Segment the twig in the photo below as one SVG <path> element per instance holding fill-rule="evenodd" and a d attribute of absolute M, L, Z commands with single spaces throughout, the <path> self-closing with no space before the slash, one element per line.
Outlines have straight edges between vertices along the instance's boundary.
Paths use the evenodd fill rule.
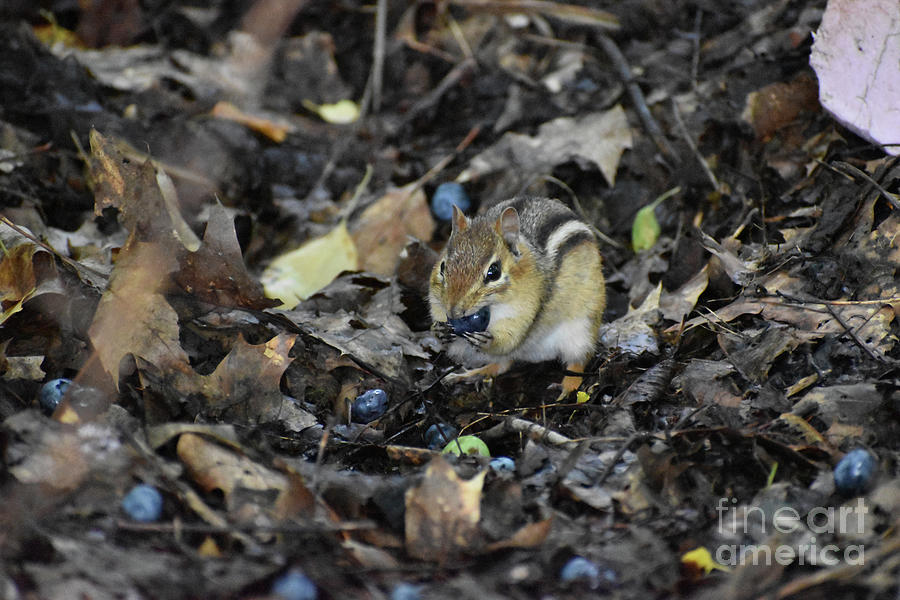
<path fill-rule="evenodd" d="M 702 19 L 702 9 L 698 8 L 695 14 L 695 20 L 692 41 L 693 50 L 692 54 L 691 71 L 691 79 L 692 89 L 696 92 L 698 89 L 698 78 L 700 54 L 700 43 Z"/>
<path fill-rule="evenodd" d="M 487 430 L 482 434 L 485 438 L 500 437 L 505 433 L 511 431 L 527 435 L 531 438 L 543 441 L 553 445 L 564 445 L 581 443 L 580 440 L 574 440 L 531 421 L 517 417 L 508 417 L 497 425 Z"/>
<path fill-rule="evenodd" d="M 680 163 L 678 156 L 667 140 L 659 125 L 653 117 L 647 105 L 641 88 L 635 81 L 628 63 L 616 44 L 609 36 L 601 34 L 598 38 L 605 52 L 616 68 L 631 97 L 636 111 L 643 125 L 660 151 L 676 164 Z"/>
<path fill-rule="evenodd" d="M 571 187 L 563 181 L 551 175 L 543 175 L 541 179 L 555 184 L 567 191 L 569 194 L 576 212 L 589 226 L 597 237 L 613 247 L 620 248 L 624 248 L 624 245 L 611 238 L 597 228 L 587 217 L 577 195 Z"/>
<path fill-rule="evenodd" d="M 372 521 L 355 521 L 340 523 L 287 524 L 270 526 L 245 526 L 237 525 L 219 526 L 206 524 L 173 522 L 145 523 L 116 519 L 115 524 L 117 529 L 140 532 L 180 532 L 210 534 L 228 534 L 236 531 L 251 534 L 286 533 L 307 533 L 357 531 L 362 531 L 375 529 L 379 527 Z"/>
<path fill-rule="evenodd" d="M 605 481 L 612 473 L 616 465 L 621 459 L 624 454 L 635 441 L 647 439 L 651 435 L 643 432 L 636 432 L 629 437 L 620 447 L 614 456 L 610 461 L 607 466 L 593 485 L 598 486 L 602 485 Z"/>
<path fill-rule="evenodd" d="M 825 305 L 830 314 L 846 332 L 851 336 L 855 343 L 861 347 L 872 358 L 877 361 L 887 364 L 895 365 L 897 362 L 889 358 L 876 349 L 871 347 L 862 340 L 856 331 L 848 325 L 831 305 Z M 878 313 L 876 311 L 872 316 Z"/>
<path fill-rule="evenodd" d="M 375 22 L 373 57 L 371 80 L 372 86 L 372 112 L 376 113 L 380 111 L 382 98 L 383 76 L 385 52 L 386 27 L 387 13 L 387 0 L 377 0 L 377 6 Z"/>
<path fill-rule="evenodd" d="M 472 70 L 474 69 L 477 63 L 474 59 L 470 58 L 462 61 L 455 66 L 438 84 L 435 88 L 412 106 L 404 117 L 404 124 L 411 122 L 420 114 L 431 107 L 437 104 L 445 93 L 460 80 Z"/>
<path fill-rule="evenodd" d="M 447 16 L 449 28 L 466 59 L 475 59 L 474 52 L 466 39 L 462 29 L 452 15 L 448 11 Z"/>
<path fill-rule="evenodd" d="M 477 125 L 468 132 L 466 136 L 457 146 L 452 153 L 447 155 L 440 160 L 421 177 L 409 186 L 408 194 L 411 194 L 418 190 L 439 174 L 444 169 L 466 148 L 471 144 L 480 132 L 480 125 Z"/>
<path fill-rule="evenodd" d="M 671 103 L 673 115 L 675 119 L 676 125 L 683 138 L 688 145 L 701 167 L 702 167 L 714 190 L 719 190 L 719 183 L 715 175 L 712 171 L 707 162 L 698 149 L 695 143 L 687 129 L 682 118 L 675 99 L 671 98 Z"/>
<path fill-rule="evenodd" d="M 898 201 L 896 195 L 890 193 L 882 186 L 866 173 L 851 164 L 841 161 L 836 161 L 832 163 L 836 169 L 848 175 L 861 177 L 877 189 L 888 202 L 896 209 L 900 209 L 900 201 Z"/>

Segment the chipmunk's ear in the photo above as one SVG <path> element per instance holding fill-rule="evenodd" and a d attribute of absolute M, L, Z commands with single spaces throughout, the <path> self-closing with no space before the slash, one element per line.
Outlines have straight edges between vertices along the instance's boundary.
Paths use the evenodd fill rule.
<path fill-rule="evenodd" d="M 453 216 L 451 220 L 452 226 L 452 233 L 465 231 L 467 229 L 470 222 L 469 220 L 458 207 L 454 203 L 453 208 Z"/>
<path fill-rule="evenodd" d="M 520 221 L 518 213 L 514 207 L 510 206 L 503 210 L 495 224 L 495 228 L 498 234 L 500 234 L 512 250 L 515 252 L 516 244 L 518 240 L 520 229 Z"/>

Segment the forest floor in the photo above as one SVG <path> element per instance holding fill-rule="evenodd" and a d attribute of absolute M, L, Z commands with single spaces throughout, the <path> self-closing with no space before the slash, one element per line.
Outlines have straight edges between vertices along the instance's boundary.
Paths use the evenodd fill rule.
<path fill-rule="evenodd" d="M 0 587 L 3 598 L 449 598 L 897 598 L 900 591 L 900 350 L 898 346 L 900 169 L 892 156 L 844 128 L 821 107 L 810 53 L 825 1 L 663 2 L 632 0 L 605 4 L 478 0 L 354 2 L 328 0 L 48 2 L 10 2 L 0 13 L 0 266 L 0 449 Z M 492 380 L 447 384 L 453 364 L 430 329 L 427 279 L 451 229 L 445 207 L 432 201 L 450 188 L 471 214 L 521 194 L 559 198 L 600 233 L 609 300 L 600 342 L 578 393 L 557 403 L 562 367 L 556 363 L 520 364 Z M 384 390 L 387 410 L 366 424 L 353 418 L 354 399 L 372 389 Z M 488 455 L 440 453 L 457 434 L 484 441 Z"/>

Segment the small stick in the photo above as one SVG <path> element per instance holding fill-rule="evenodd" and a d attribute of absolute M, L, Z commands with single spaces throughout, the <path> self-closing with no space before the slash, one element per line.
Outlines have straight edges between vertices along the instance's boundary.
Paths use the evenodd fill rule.
<path fill-rule="evenodd" d="M 870 185 L 874 186 L 895 209 L 900 209 L 900 201 L 898 201 L 896 195 L 890 193 L 881 185 L 866 173 L 851 164 L 841 161 L 834 161 L 833 166 L 847 175 L 858 176 L 866 180 Z"/>
<path fill-rule="evenodd" d="M 447 91 L 473 69 L 477 64 L 474 59 L 469 58 L 462 61 L 455 66 L 439 83 L 435 88 L 412 106 L 404 118 L 404 123 L 409 123 L 421 113 L 436 104 Z"/>
<path fill-rule="evenodd" d="M 695 23 L 692 42 L 693 50 L 691 68 L 691 77 L 692 89 L 696 92 L 698 89 L 698 85 L 697 81 L 698 77 L 700 54 L 700 42 L 702 18 L 702 9 L 698 8 L 695 14 Z"/>
<path fill-rule="evenodd" d="M 687 129 L 682 118 L 676 102 L 672 97 L 671 102 L 672 110 L 676 124 L 683 138 L 688 145 L 697 160 L 703 169 L 714 190 L 719 190 L 719 183 L 715 175 L 712 171 L 707 162 L 698 149 Z"/>
<path fill-rule="evenodd" d="M 647 105 L 641 88 L 635 81 L 630 68 L 624 56 L 615 43 L 609 36 L 601 34 L 599 40 L 605 52 L 616 68 L 631 97 L 640 120 L 658 148 L 662 153 L 677 164 L 681 162 L 666 138 L 659 125 L 652 115 Z"/>
<path fill-rule="evenodd" d="M 583 441 L 569 438 L 561 434 L 554 432 L 543 426 L 533 422 L 517 417 L 508 417 L 496 425 L 484 431 L 480 434 L 483 439 L 499 439 L 511 431 L 514 432 L 527 435 L 533 439 L 544 441 L 553 445 L 558 445 L 562 446 L 572 444 L 577 444 Z"/>
<path fill-rule="evenodd" d="M 385 50 L 387 10 L 387 0 L 378 0 L 376 14 L 374 40 L 372 74 L 371 73 L 372 91 L 372 113 L 379 113 L 382 99 L 383 77 Z"/>
<path fill-rule="evenodd" d="M 594 485 L 597 486 L 602 485 L 605 481 L 612 473 L 616 464 L 619 462 L 624 454 L 635 441 L 648 439 L 651 435 L 641 432 L 636 432 L 629 437 L 620 447 Z"/>
<path fill-rule="evenodd" d="M 882 353 L 871 347 L 863 341 L 855 330 L 848 325 L 831 305 L 825 305 L 831 315 L 846 332 L 850 335 L 857 345 L 858 345 L 875 360 L 887 364 L 896 364 L 896 362 L 890 359 Z M 877 312 L 872 315 L 877 314 Z"/>

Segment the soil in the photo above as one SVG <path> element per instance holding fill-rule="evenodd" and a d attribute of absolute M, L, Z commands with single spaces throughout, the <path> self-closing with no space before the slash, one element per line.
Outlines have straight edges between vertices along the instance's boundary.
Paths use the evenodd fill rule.
<path fill-rule="evenodd" d="M 3 598 L 703 598 L 897 598 L 900 593 L 900 409 L 898 164 L 881 147 L 850 132 L 821 106 L 809 54 L 825 1 L 661 2 L 408 1 L 227 0 L 6 2 L 0 9 L 0 320 L 1 585 Z M 519 363 L 497 377 L 458 381 L 428 306 L 431 272 L 452 230 L 446 192 L 472 216 L 514 195 L 557 197 L 595 229 L 604 262 L 608 306 L 597 347 L 578 392 L 559 399 L 563 365 Z M 122 501 L 138 492 L 143 512 Z"/>

